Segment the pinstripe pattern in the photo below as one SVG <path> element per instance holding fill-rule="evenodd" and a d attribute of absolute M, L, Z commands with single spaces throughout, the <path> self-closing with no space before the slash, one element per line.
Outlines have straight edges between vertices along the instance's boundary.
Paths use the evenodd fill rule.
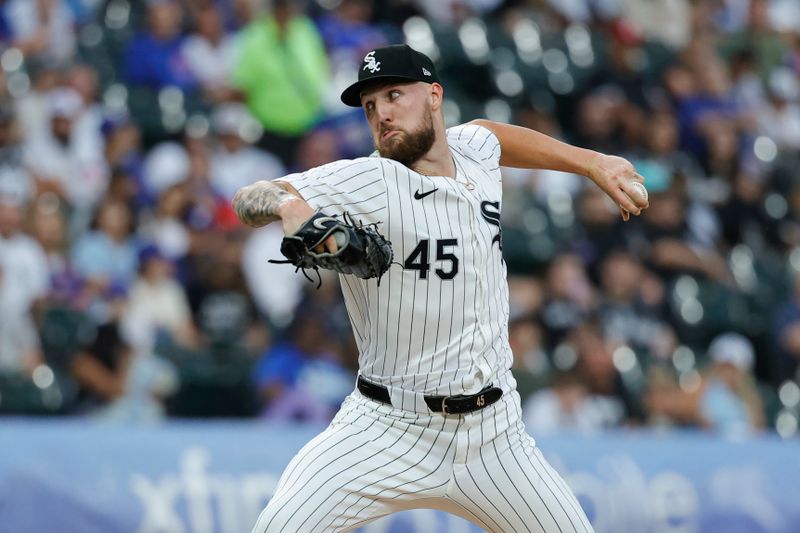
<path fill-rule="evenodd" d="M 418 174 L 395 161 L 374 157 L 338 162 L 286 177 L 311 205 L 335 216 L 348 212 L 365 223 L 374 223 L 393 245 L 396 262 L 380 283 L 341 275 L 341 284 L 359 351 L 360 374 L 388 388 L 392 405 L 377 403 L 354 390 L 328 428 L 307 444 L 288 465 L 272 498 L 253 529 L 254 533 L 348 531 L 392 512 L 421 507 L 439 509 L 459 515 L 491 532 L 591 533 L 592 527 L 566 484 L 544 460 L 521 422 L 519 397 L 510 370 L 512 357 L 508 341 L 508 292 L 505 267 L 498 242 L 501 183 L 499 168 L 500 147 L 496 137 L 485 128 L 471 125 L 448 129 L 448 141 L 457 169 L 456 179 Z M 501 400 L 484 409 L 463 416 L 432 414 L 423 400 L 424 394 L 456 394 L 476 392 L 491 382 L 504 390 Z M 420 268 L 404 268 L 404 264 L 423 265 L 423 257 L 409 255 L 428 242 L 425 276 Z"/>
<path fill-rule="evenodd" d="M 479 390 L 512 362 L 506 336 L 508 313 L 506 273 L 495 238 L 499 229 L 481 217 L 481 201 L 500 202 L 499 142 L 489 130 L 471 125 L 449 129 L 448 140 L 458 173 L 456 180 L 447 177 L 421 175 L 392 160 L 373 157 L 337 162 L 283 178 L 294 186 L 309 204 L 334 216 L 348 212 L 366 223 L 377 223 L 380 231 L 392 242 L 397 263 L 402 263 L 423 239 L 428 239 L 430 270 L 423 280 L 416 271 L 393 265 L 378 287 L 377 281 L 341 276 L 342 286 L 360 356 L 360 372 L 369 379 L 401 392 L 392 391 L 393 398 L 401 408 L 428 412 L 424 402 L 406 391 L 434 394 L 453 394 Z M 437 261 L 436 241 L 453 238 L 458 243 L 446 250 L 459 258 L 458 274 L 452 279 L 442 279 L 435 274 L 436 268 L 449 269 L 448 261 Z M 434 193 L 418 201 L 413 194 L 435 189 Z"/>
<path fill-rule="evenodd" d="M 438 509 L 458 515 L 492 532 L 532 532 L 589 533 L 593 531 L 578 503 L 558 474 L 547 464 L 519 421 L 519 396 L 513 391 L 485 410 L 461 416 L 422 415 L 394 408 L 363 397 L 357 391 L 350 395 L 330 426 L 301 450 L 286 469 L 272 498 L 253 529 L 253 533 L 276 532 L 308 533 L 349 531 L 391 513 L 421 507 Z"/>

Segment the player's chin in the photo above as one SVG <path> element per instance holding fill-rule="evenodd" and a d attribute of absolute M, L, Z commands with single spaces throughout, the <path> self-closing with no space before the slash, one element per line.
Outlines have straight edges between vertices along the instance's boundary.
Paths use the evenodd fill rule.
<path fill-rule="evenodd" d="M 390 151 L 394 148 L 399 146 L 403 144 L 402 137 L 402 132 L 398 132 L 388 137 L 381 138 L 379 142 L 379 149 L 383 151 Z"/>
<path fill-rule="evenodd" d="M 394 143 L 383 143 L 378 146 L 378 150 L 381 156 L 385 158 L 392 159 L 398 159 L 398 157 L 403 151 L 401 145 Z"/>

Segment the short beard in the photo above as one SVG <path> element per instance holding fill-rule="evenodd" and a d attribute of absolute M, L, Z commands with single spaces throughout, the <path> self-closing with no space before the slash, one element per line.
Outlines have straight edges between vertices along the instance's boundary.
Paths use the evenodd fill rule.
<path fill-rule="evenodd" d="M 395 160 L 404 165 L 409 167 L 429 152 L 436 138 L 436 134 L 433 126 L 431 109 L 427 104 L 425 113 L 423 117 L 423 124 L 417 131 L 408 132 L 399 129 L 400 133 L 389 139 L 389 145 L 383 147 L 376 145 L 376 147 L 381 156 L 387 158 Z M 380 135 L 382 136 L 386 130 L 381 128 Z"/>

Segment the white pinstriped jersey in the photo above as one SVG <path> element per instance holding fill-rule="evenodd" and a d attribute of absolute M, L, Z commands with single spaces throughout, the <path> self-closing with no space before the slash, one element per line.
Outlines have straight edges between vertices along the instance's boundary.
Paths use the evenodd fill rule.
<path fill-rule="evenodd" d="M 500 143 L 488 129 L 474 125 L 464 125 L 448 129 L 447 139 L 457 170 L 456 178 L 422 175 L 393 160 L 376 156 L 336 162 L 281 179 L 292 184 L 310 205 L 332 215 L 346 213 L 365 223 L 378 223 L 378 229 L 392 244 L 395 262 L 380 282 L 342 275 L 340 281 L 359 352 L 360 373 L 366 378 L 389 387 L 394 405 L 420 401 L 419 395 L 395 397 L 396 390 L 430 394 L 474 393 L 502 376 L 505 383 L 512 360 L 507 334 L 508 314 L 508 292 L 505 267 L 500 248 L 501 173 L 499 169 Z"/>
<path fill-rule="evenodd" d="M 360 372 L 366 379 L 387 386 L 391 405 L 369 398 L 356 389 L 346 400 L 329 427 L 300 450 L 285 470 L 270 501 L 254 526 L 253 533 L 293 532 L 326 533 L 350 531 L 388 514 L 415 508 L 439 509 L 463 517 L 487 531 L 592 533 L 592 526 L 568 486 L 544 459 L 522 424 L 520 402 L 510 371 L 512 359 L 507 337 L 508 295 L 505 266 L 501 258 L 499 231 L 501 184 L 499 168 L 500 147 L 497 138 L 486 128 L 470 125 L 448 129 L 448 143 L 457 168 L 457 178 L 421 175 L 394 161 L 377 157 L 341 161 L 287 178 L 311 205 L 333 215 L 346 211 L 366 223 L 379 223 L 379 230 L 392 242 L 396 261 L 380 283 L 341 275 L 341 283 L 360 354 Z M 498 401 L 475 411 L 457 415 L 432 412 L 422 398 L 424 393 L 441 395 L 475 393 L 491 381 L 505 392 Z"/>

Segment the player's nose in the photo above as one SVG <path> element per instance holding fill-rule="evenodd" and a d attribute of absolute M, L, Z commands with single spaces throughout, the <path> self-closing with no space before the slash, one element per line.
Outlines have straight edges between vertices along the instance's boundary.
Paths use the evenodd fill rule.
<path fill-rule="evenodd" d="M 391 105 L 385 102 L 377 102 L 375 105 L 375 112 L 377 117 L 380 122 L 391 122 L 392 118 Z"/>

